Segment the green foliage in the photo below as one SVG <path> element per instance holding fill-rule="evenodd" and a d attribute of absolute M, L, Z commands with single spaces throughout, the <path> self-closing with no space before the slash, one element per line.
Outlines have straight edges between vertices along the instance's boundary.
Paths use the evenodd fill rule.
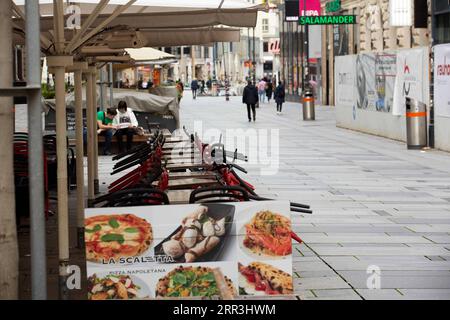
<path fill-rule="evenodd" d="M 41 86 L 41 92 L 44 99 L 54 99 L 55 97 L 55 92 L 54 88 L 50 87 L 48 84 L 44 83 L 42 83 Z"/>

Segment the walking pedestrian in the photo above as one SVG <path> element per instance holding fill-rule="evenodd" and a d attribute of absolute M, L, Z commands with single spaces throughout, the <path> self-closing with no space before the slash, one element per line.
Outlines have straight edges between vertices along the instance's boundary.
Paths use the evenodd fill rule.
<path fill-rule="evenodd" d="M 193 99 L 196 99 L 197 95 L 197 91 L 199 88 L 199 84 L 197 80 L 197 79 L 194 78 L 191 83 L 191 88 L 193 96 Z"/>
<path fill-rule="evenodd" d="M 205 81 L 203 78 L 201 81 L 201 89 L 200 94 L 204 95 L 205 93 Z"/>
<path fill-rule="evenodd" d="M 285 101 L 285 90 L 284 85 L 282 81 L 279 81 L 279 83 L 275 90 L 274 98 L 277 105 L 277 113 L 279 116 L 282 112 L 282 105 Z"/>
<path fill-rule="evenodd" d="M 259 101 L 264 103 L 265 99 L 265 94 L 266 82 L 262 79 L 261 79 L 258 84 L 258 87 Z"/>
<path fill-rule="evenodd" d="M 266 91 L 266 96 L 268 100 L 268 102 L 269 104 L 272 97 L 273 90 L 271 81 L 268 81 L 266 84 L 265 93 Z"/>
<path fill-rule="evenodd" d="M 256 121 L 256 105 L 258 102 L 258 91 L 251 81 L 248 81 L 247 85 L 244 89 L 243 94 L 243 103 L 247 105 L 247 107 L 248 121 L 251 122 L 252 118 L 252 113 L 253 115 L 253 121 Z"/>

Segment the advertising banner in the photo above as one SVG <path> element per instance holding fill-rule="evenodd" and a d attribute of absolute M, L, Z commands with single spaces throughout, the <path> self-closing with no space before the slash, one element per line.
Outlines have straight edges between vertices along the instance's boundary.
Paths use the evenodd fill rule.
<path fill-rule="evenodd" d="M 88 283 L 88 299 L 93 300 L 116 299 L 194 298 L 215 297 L 230 299 L 236 296 L 253 295 L 293 295 L 292 268 L 292 252 L 290 206 L 288 201 L 263 201 L 259 202 L 222 203 L 89 209 L 85 210 L 85 236 Z"/>
<path fill-rule="evenodd" d="M 352 107 L 356 105 L 357 90 L 356 87 L 356 63 L 357 55 L 350 55 L 348 56 L 339 56 L 335 58 L 335 81 L 336 85 L 335 88 L 335 102 L 337 106 L 344 106 Z"/>
<path fill-rule="evenodd" d="M 375 63 L 375 54 L 368 53 L 370 54 L 362 54 L 358 55 L 356 60 L 357 82 L 357 106 L 359 109 L 372 110 L 376 110 L 375 106 L 376 102 L 376 96 L 375 71 L 376 70 Z"/>
<path fill-rule="evenodd" d="M 394 92 L 393 115 L 405 115 L 405 98 L 407 97 L 412 98 L 425 103 L 428 103 L 427 92 L 428 80 L 428 64 L 423 60 L 428 59 L 428 48 L 419 48 L 415 49 L 411 49 L 398 51 L 397 56 L 397 68 Z"/>
<path fill-rule="evenodd" d="M 434 99 L 435 113 L 437 116 L 450 117 L 450 44 L 442 44 L 444 45 L 439 45 L 434 48 L 434 60 L 435 64 L 434 77 Z"/>
<path fill-rule="evenodd" d="M 384 53 L 382 54 L 376 54 L 375 59 L 375 76 L 376 96 L 375 107 L 377 111 L 391 112 L 393 105 L 393 99 L 395 82 L 396 74 L 396 66 L 397 58 L 396 54 Z"/>

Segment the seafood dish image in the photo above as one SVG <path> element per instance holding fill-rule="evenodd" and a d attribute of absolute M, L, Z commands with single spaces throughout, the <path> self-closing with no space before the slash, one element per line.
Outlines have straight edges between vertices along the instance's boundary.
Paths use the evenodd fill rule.
<path fill-rule="evenodd" d="M 246 266 L 239 264 L 239 295 L 287 295 L 293 293 L 293 288 L 292 277 L 291 275 L 268 264 L 258 262 L 254 262 Z"/>
<path fill-rule="evenodd" d="M 114 275 L 110 274 L 103 277 L 99 278 L 95 273 L 88 278 L 88 300 L 95 300 L 120 299 L 124 300 L 142 298 L 139 294 L 141 287 L 135 284 L 133 280 L 129 276 L 125 275 Z"/>
<path fill-rule="evenodd" d="M 119 215 L 101 215 L 92 217 L 85 219 L 85 233 L 86 255 L 88 261 L 97 262 L 106 262 L 112 259 L 116 261 L 122 258 L 131 257 L 140 255 L 149 248 L 153 240 L 152 228 L 149 222 L 132 214 L 121 214 Z"/>
<path fill-rule="evenodd" d="M 291 221 L 286 217 L 268 210 L 257 212 L 250 222 L 245 225 L 245 236 L 243 240 L 243 246 L 248 249 L 253 253 L 259 255 L 274 256 L 286 256 L 292 254 L 291 229 Z"/>
<path fill-rule="evenodd" d="M 171 258 L 170 262 L 181 263 L 189 263 L 197 261 L 209 261 L 214 260 L 218 257 L 225 242 L 226 235 L 230 233 L 232 218 L 233 220 L 234 207 L 226 205 L 217 204 L 213 205 L 203 205 L 198 207 L 195 211 L 188 215 L 181 221 L 181 225 L 167 238 L 155 247 L 155 256 L 167 256 Z"/>
<path fill-rule="evenodd" d="M 220 296 L 225 299 L 233 297 L 236 293 L 236 291 L 231 280 L 223 275 L 219 270 L 207 267 L 187 267 L 179 266 L 158 281 L 156 289 L 156 297 L 176 298 L 189 297 L 209 297 Z"/>

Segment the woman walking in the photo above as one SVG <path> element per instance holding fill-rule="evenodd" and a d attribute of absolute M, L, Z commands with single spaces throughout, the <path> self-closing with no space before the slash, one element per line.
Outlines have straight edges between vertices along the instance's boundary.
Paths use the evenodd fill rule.
<path fill-rule="evenodd" d="M 285 101 L 285 89 L 282 81 L 279 81 L 279 83 L 275 90 L 275 94 L 274 94 L 276 105 L 277 103 L 277 113 L 279 116 L 282 112 L 282 105 Z"/>
<path fill-rule="evenodd" d="M 266 82 L 262 79 L 261 79 L 258 84 L 257 87 L 258 91 L 259 99 L 260 102 L 264 103 L 265 98 L 265 94 Z"/>

